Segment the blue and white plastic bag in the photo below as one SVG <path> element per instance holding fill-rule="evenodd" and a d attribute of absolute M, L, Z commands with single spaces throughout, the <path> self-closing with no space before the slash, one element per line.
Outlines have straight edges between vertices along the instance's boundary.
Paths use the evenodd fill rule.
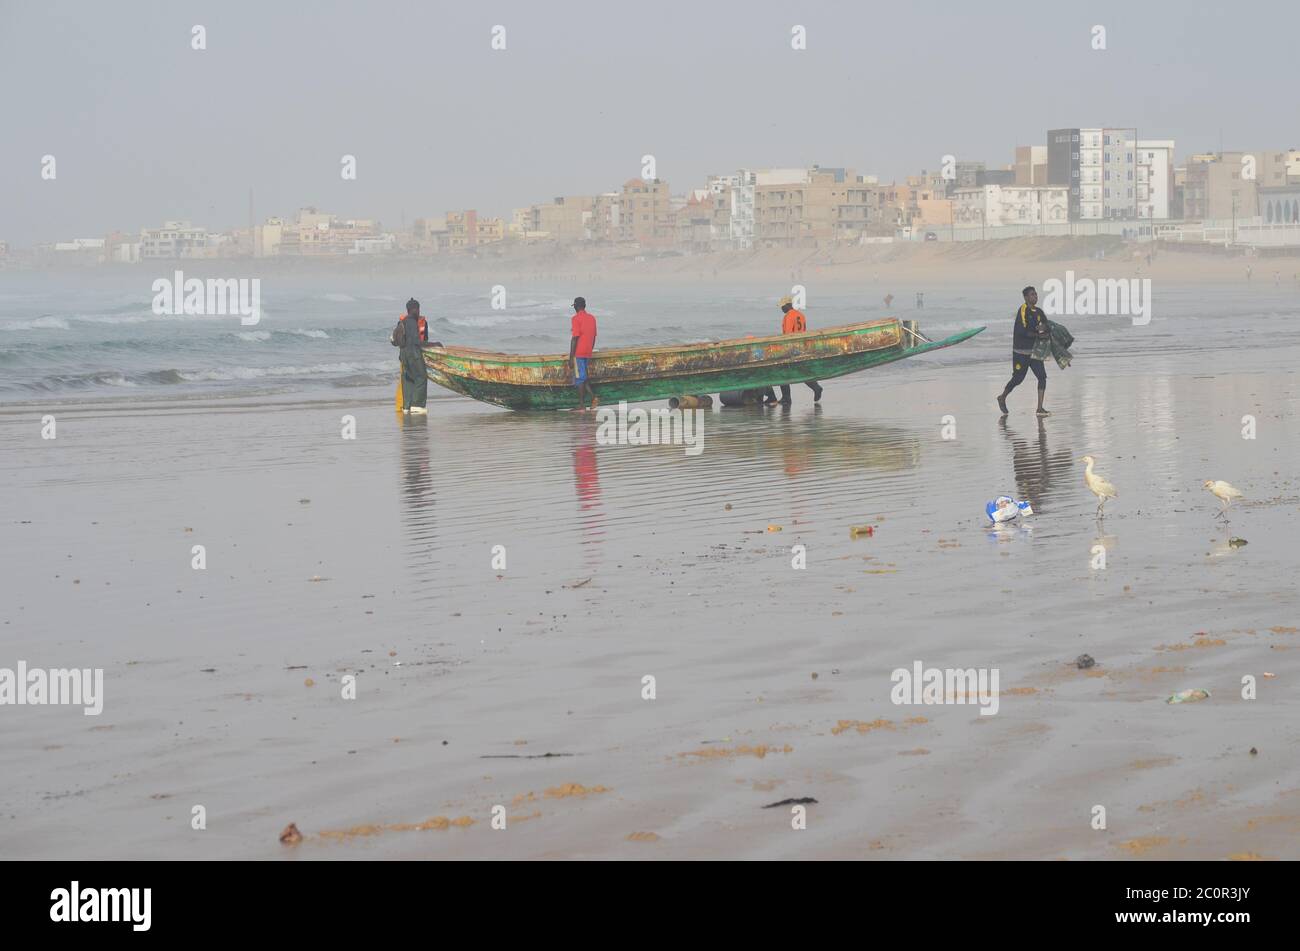
<path fill-rule="evenodd" d="M 1034 514 L 1031 505 L 1028 501 L 1017 501 L 1008 496 L 1001 496 L 986 504 L 986 513 L 992 522 L 999 523 L 1010 521 L 1020 516 L 1028 516 Z"/>

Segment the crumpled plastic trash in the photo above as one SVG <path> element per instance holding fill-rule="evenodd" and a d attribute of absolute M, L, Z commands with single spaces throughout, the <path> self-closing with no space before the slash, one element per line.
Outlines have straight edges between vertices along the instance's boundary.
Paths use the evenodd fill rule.
<path fill-rule="evenodd" d="M 1203 689 L 1198 688 L 1179 691 L 1168 698 L 1166 702 L 1170 704 L 1174 704 L 1192 702 L 1207 699 L 1211 696 L 1210 692 Z"/>
<path fill-rule="evenodd" d="M 1026 516 L 1034 514 L 1031 505 L 1028 501 L 1017 501 L 1008 496 L 1001 496 L 986 504 L 986 513 L 992 522 L 997 523 L 1009 521 L 1022 515 Z"/>

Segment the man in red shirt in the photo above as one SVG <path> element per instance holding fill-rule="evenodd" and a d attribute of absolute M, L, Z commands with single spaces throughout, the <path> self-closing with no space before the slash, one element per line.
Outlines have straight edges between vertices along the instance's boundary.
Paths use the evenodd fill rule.
<path fill-rule="evenodd" d="M 596 318 L 586 311 L 586 300 L 582 297 L 576 297 L 573 304 L 575 312 L 571 324 L 571 337 L 570 358 L 574 371 L 574 385 L 579 387 L 579 409 L 586 412 L 588 398 L 593 409 L 597 406 L 598 401 L 591 389 L 588 380 L 588 360 L 592 355 L 597 333 Z"/>

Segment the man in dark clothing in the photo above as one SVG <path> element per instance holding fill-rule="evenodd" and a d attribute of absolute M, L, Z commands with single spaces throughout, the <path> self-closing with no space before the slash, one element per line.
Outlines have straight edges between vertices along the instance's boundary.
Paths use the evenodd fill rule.
<path fill-rule="evenodd" d="M 428 344 L 427 320 L 421 315 L 419 302 L 412 298 L 407 302 L 405 315 L 400 318 L 390 337 L 390 344 L 399 347 L 403 403 L 403 413 L 427 414 L 427 373 L 422 353 L 423 346 Z M 442 346 L 435 342 L 434 346 Z"/>
<path fill-rule="evenodd" d="M 1022 290 L 1024 302 L 1017 311 L 1014 320 L 1013 343 L 1013 374 L 1002 392 L 996 399 L 1003 416 L 1008 414 L 1006 399 L 1010 392 L 1023 381 L 1027 373 L 1032 370 L 1038 382 L 1038 401 L 1037 416 L 1044 417 L 1051 414 L 1043 406 L 1046 387 L 1046 369 L 1043 361 L 1031 359 L 1034 344 L 1039 338 L 1048 336 L 1050 332 L 1046 315 L 1037 305 L 1038 297 L 1035 287 L 1029 286 Z"/>

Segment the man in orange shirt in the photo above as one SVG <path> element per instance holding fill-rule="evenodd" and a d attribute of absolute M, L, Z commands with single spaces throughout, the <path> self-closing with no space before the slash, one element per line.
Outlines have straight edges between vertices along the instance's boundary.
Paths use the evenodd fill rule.
<path fill-rule="evenodd" d="M 593 352 L 597 329 L 595 317 L 586 311 L 586 300 L 582 297 L 576 297 L 573 304 L 575 312 L 571 322 L 571 337 L 570 358 L 574 373 L 574 385 L 579 388 L 579 411 L 586 411 L 588 397 L 593 409 L 599 402 L 591 390 L 588 380 L 587 363 Z"/>
<path fill-rule="evenodd" d="M 784 315 L 782 325 L 782 334 L 801 333 L 808 329 L 805 315 L 793 307 L 792 297 L 786 296 L 781 299 L 780 306 Z M 814 391 L 814 402 L 819 402 L 824 389 L 815 381 L 806 381 L 806 385 Z M 779 402 L 783 405 L 790 405 L 792 401 L 789 385 L 781 385 L 782 396 Z M 776 402 L 772 393 L 768 400 L 769 404 Z"/>

